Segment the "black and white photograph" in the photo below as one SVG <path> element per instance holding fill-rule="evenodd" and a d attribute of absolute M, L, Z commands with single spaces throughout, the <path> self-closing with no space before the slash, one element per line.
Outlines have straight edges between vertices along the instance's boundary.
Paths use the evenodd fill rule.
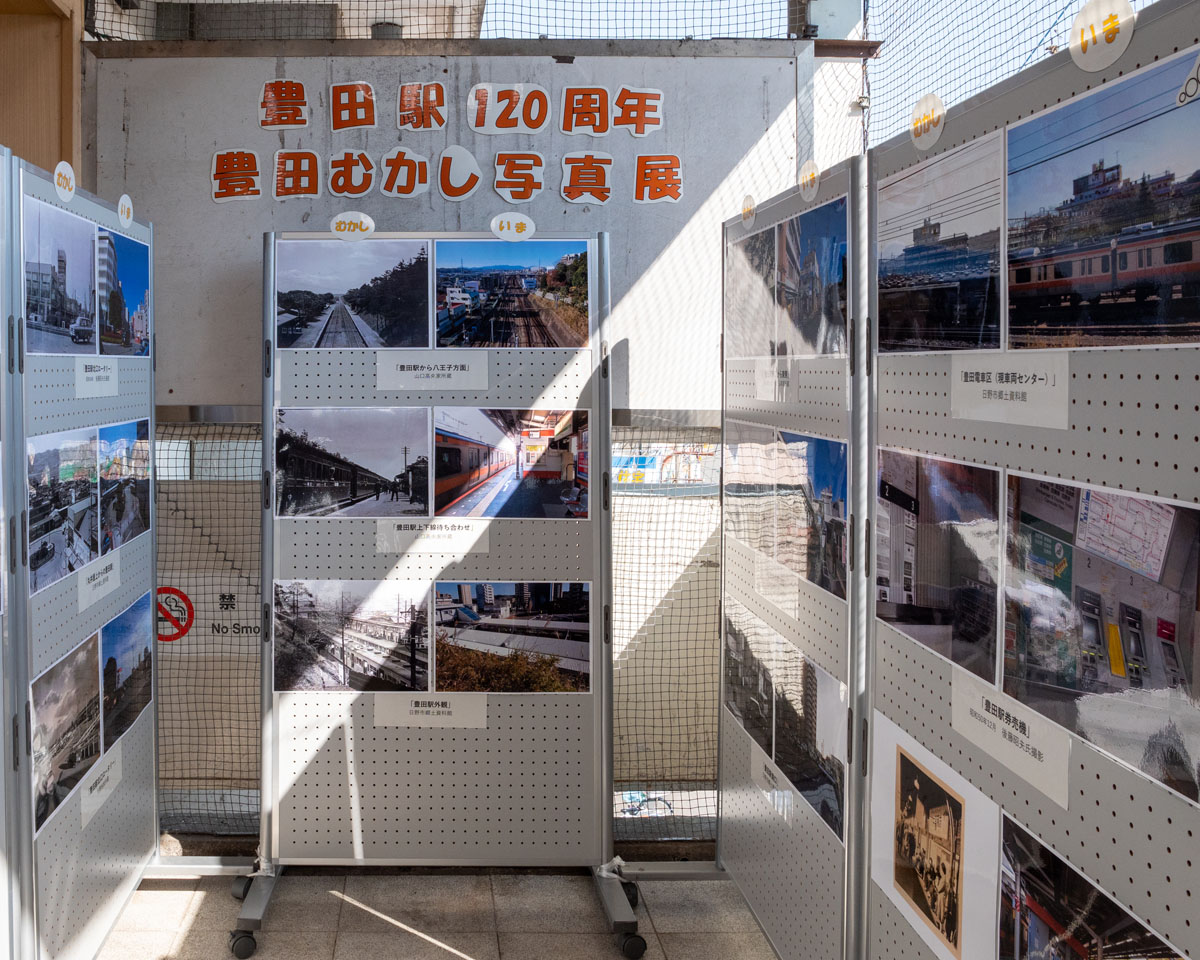
<path fill-rule="evenodd" d="M 24 197 L 22 218 L 25 301 L 26 352 L 32 354 L 97 354 L 97 278 L 96 261 L 97 229 L 95 224 L 33 197 Z"/>
<path fill-rule="evenodd" d="M 537 693 L 589 692 L 591 674 L 591 630 L 590 583 L 583 582 L 437 582 L 435 593 L 435 675 L 433 689 L 439 692 Z"/>
<path fill-rule="evenodd" d="M 807 356 L 841 354 L 847 351 L 847 283 L 848 223 L 846 198 L 841 198 L 808 210 L 777 226 L 777 272 L 776 299 L 782 310 L 777 319 L 776 356 Z"/>
<path fill-rule="evenodd" d="M 99 337 L 99 353 L 105 355 L 130 356 L 150 356 L 150 247 L 115 232 L 99 229 L 97 242 Z"/>
<path fill-rule="evenodd" d="M 1180 954 L 1044 844 L 1008 817 L 1004 817 L 1001 863 L 1001 907 L 997 941 L 999 960 L 1100 960 L 1109 956 L 1132 960 L 1185 960 Z"/>
<path fill-rule="evenodd" d="M 1000 344 L 1000 279 L 1003 172 L 1002 141 L 998 133 L 968 143 L 882 180 L 878 190 L 878 348 L 880 353 L 998 348 Z"/>
<path fill-rule="evenodd" d="M 723 487 L 725 496 L 723 517 L 726 533 L 758 553 L 769 557 L 774 555 L 776 532 L 775 465 L 779 454 L 776 431 L 772 428 L 730 419 L 726 421 L 725 430 Z M 785 557 L 790 552 L 786 547 L 781 552 Z"/>
<path fill-rule="evenodd" d="M 997 588 L 999 573 L 999 472 L 988 468 L 883 449 L 879 450 L 875 546 L 876 615 L 906 635 L 989 682 L 995 682 L 997 631 Z"/>
<path fill-rule="evenodd" d="M 775 560 L 805 579 L 840 598 L 846 598 L 847 445 L 843 442 L 782 431 L 776 457 L 775 512 Z"/>
<path fill-rule="evenodd" d="M 35 829 L 40 829 L 50 816 L 61 806 L 101 754 L 101 718 L 99 668 L 99 636 L 93 635 L 34 680 L 31 685 L 31 716 Z"/>
<path fill-rule="evenodd" d="M 150 464 L 149 425 L 147 419 L 99 428 L 100 524 L 100 554 L 104 555 L 150 530 Z"/>
<path fill-rule="evenodd" d="M 743 240 L 727 244 L 725 250 L 725 323 L 726 355 L 730 358 L 773 357 L 776 352 L 776 315 L 782 312 L 775 300 L 776 230 L 767 228 Z"/>
<path fill-rule="evenodd" d="M 384 517 L 427 516 L 429 511 L 430 426 L 428 408 L 285 408 L 276 410 L 276 515 L 287 517 Z"/>
<path fill-rule="evenodd" d="M 99 492 L 97 478 L 97 430 L 92 428 L 31 437 L 26 441 L 28 497 L 29 592 L 35 593 L 71 574 L 99 556 Z"/>
<path fill-rule="evenodd" d="M 579 410 L 527 410 L 439 407 L 434 410 L 435 476 L 435 512 L 438 517 L 588 519 L 588 411 Z"/>
<path fill-rule="evenodd" d="M 428 583 L 403 581 L 303 580 L 278 580 L 274 584 L 274 691 L 426 691 L 429 682 Z"/>
<path fill-rule="evenodd" d="M 518 243 L 490 240 L 435 240 L 437 346 L 442 347 L 539 348 L 581 348 L 587 346 L 589 333 L 589 266 L 586 240 L 530 240 Z"/>
<path fill-rule="evenodd" d="M 151 648 L 156 639 L 155 628 L 155 611 L 151 594 L 147 592 L 100 630 L 100 654 L 102 693 L 103 750 L 108 750 L 130 728 L 150 702 L 152 691 L 152 662 Z"/>
<path fill-rule="evenodd" d="M 1009 345 L 1014 348 L 1089 347 L 1196 342 L 1200 335 L 1200 111 L 1194 100 L 1180 105 L 1180 93 L 1195 59 L 1193 50 L 1149 66 L 1008 128 L 1007 174 Z"/>
<path fill-rule="evenodd" d="M 373 237 L 350 243 L 339 239 L 283 239 L 276 243 L 276 345 L 289 349 L 429 348 L 429 250 L 427 241 Z"/>
<path fill-rule="evenodd" d="M 775 679 L 773 675 L 774 660 L 778 652 L 778 635 L 738 601 L 726 595 L 725 605 L 724 705 L 733 717 L 759 747 L 771 758 L 774 752 Z"/>

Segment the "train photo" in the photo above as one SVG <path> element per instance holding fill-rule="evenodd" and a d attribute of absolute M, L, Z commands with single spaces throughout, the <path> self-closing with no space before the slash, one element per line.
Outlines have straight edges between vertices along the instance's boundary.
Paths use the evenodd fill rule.
<path fill-rule="evenodd" d="M 512 451 L 486 442 L 470 439 L 440 427 L 435 430 L 436 479 L 435 484 L 435 510 L 442 509 L 505 469 L 515 469 L 515 456 Z"/>

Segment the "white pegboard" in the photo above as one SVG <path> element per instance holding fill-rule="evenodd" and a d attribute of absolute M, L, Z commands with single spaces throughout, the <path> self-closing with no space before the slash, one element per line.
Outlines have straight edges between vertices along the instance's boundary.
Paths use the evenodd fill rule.
<path fill-rule="evenodd" d="M 790 431 L 820 435 L 845 440 L 849 436 L 848 389 L 848 360 L 839 357 L 807 358 L 756 358 L 729 360 L 726 366 L 726 409 L 729 415 Z M 767 383 L 775 383 L 777 399 L 764 399 L 764 388 Z M 775 370 L 773 378 L 763 376 L 767 366 Z"/>
<path fill-rule="evenodd" d="M 932 960 L 938 956 L 933 952 L 907 920 L 900 913 L 887 895 L 874 881 L 869 881 L 870 934 L 867 940 L 872 960 Z"/>
<path fill-rule="evenodd" d="M 118 394 L 112 397 L 76 398 L 76 356 L 29 356 L 25 357 L 25 428 L 28 436 L 64 430 L 61 424 L 68 421 L 73 429 L 146 419 L 152 415 L 151 378 L 151 361 L 147 358 L 102 357 L 92 359 L 117 365 Z"/>

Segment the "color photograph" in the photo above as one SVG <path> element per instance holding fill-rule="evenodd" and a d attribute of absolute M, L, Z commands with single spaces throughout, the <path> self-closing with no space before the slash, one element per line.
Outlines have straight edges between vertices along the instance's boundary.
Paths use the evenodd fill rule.
<path fill-rule="evenodd" d="M 1074 486 L 1045 479 L 1010 475 L 1008 479 L 1008 529 L 1004 632 L 1004 690 L 1045 716 L 1191 800 L 1200 802 L 1200 707 L 1195 680 L 1197 584 L 1200 579 L 1200 510 L 1106 489 Z"/>
<path fill-rule="evenodd" d="M 780 356 L 803 356 L 843 354 L 847 351 L 847 270 L 848 226 L 846 198 L 842 198 L 811 209 L 777 226 L 777 272 L 776 299 L 783 312 L 777 321 L 776 354 Z"/>
<path fill-rule="evenodd" d="M 422 691 L 428 689 L 429 669 L 428 612 L 428 583 L 393 581 L 285 580 L 274 583 L 274 691 Z"/>
<path fill-rule="evenodd" d="M 435 241 L 437 346 L 442 347 L 539 348 L 579 348 L 587 346 L 589 331 L 589 270 L 586 240 L 534 240 L 516 243 L 500 240 L 441 240 Z"/>
<path fill-rule="evenodd" d="M 588 692 L 590 688 L 591 656 L 590 584 L 581 582 L 437 582 L 435 593 L 435 690 L 441 692 L 532 693 Z"/>
<path fill-rule="evenodd" d="M 738 242 L 726 244 L 725 321 L 726 356 L 730 358 L 766 357 L 775 356 L 777 314 L 782 313 L 775 300 L 776 237 L 774 228 L 768 228 Z"/>
<path fill-rule="evenodd" d="M 150 702 L 152 694 L 152 670 L 151 647 L 155 640 L 154 606 L 149 591 L 101 629 L 100 636 L 100 655 L 102 686 L 102 713 L 104 750 L 108 750 L 130 728 Z"/>
<path fill-rule="evenodd" d="M 998 934 L 999 960 L 1098 960 L 1112 956 L 1132 960 L 1185 960 L 1176 951 L 1050 849 L 1008 817 L 1003 818 L 1000 925 Z"/>
<path fill-rule="evenodd" d="M 150 356 L 150 246 L 102 229 L 98 231 L 97 254 L 98 261 L 99 351 L 102 355 L 134 356 Z"/>
<path fill-rule="evenodd" d="M 781 431 L 778 450 L 775 492 L 775 559 L 805 579 L 843 599 L 846 595 L 847 444 L 841 442 Z"/>
<path fill-rule="evenodd" d="M 775 683 L 772 670 L 778 649 L 775 644 L 778 634 L 755 616 L 738 601 L 727 595 L 725 604 L 724 706 L 750 737 L 771 758 L 774 753 L 774 729 Z"/>
<path fill-rule="evenodd" d="M 989 682 L 996 681 L 997 587 L 999 571 L 999 471 L 884 449 L 879 450 L 875 544 L 876 615 L 906 635 Z"/>
<path fill-rule="evenodd" d="M 97 466 L 97 430 L 91 428 L 32 437 L 27 442 L 29 583 L 31 595 L 64 578 L 99 556 L 99 532 Z"/>
<path fill-rule="evenodd" d="M 434 410 L 435 458 L 435 508 L 436 516 L 482 518 L 559 518 L 588 519 L 588 411 L 484 409 L 439 407 Z"/>
<path fill-rule="evenodd" d="M 98 758 L 101 751 L 99 665 L 99 637 L 95 634 L 31 683 L 31 716 L 35 829 L 40 829 L 47 820 L 66 800 Z"/>
<path fill-rule="evenodd" d="M 302 349 L 404 348 L 429 347 L 429 254 L 427 241 L 369 238 L 349 243 L 339 239 L 303 239 L 279 240 L 276 245 L 276 337 L 279 348 Z"/>
<path fill-rule="evenodd" d="M 996 348 L 1000 347 L 1000 229 L 1002 217 L 1003 161 L 1001 136 L 994 133 L 884 179 L 878 188 L 878 347 L 879 353 Z"/>
<path fill-rule="evenodd" d="M 1009 346 L 1015 348 L 1086 347 L 1194 342 L 1200 339 L 1200 108 L 1192 101 L 1181 106 L 1177 99 L 1194 61 L 1194 53 L 1186 53 L 1140 70 L 1008 129 L 1008 252 Z"/>
<path fill-rule="evenodd" d="M 276 410 L 276 515 L 287 517 L 382 517 L 427 516 L 429 511 L 429 462 L 430 446 L 429 415 L 427 408 L 289 408 Z"/>
<path fill-rule="evenodd" d="M 150 530 L 150 465 L 149 424 L 146 420 L 99 428 L 100 516 L 100 553 L 104 555 Z"/>
<path fill-rule="evenodd" d="M 30 354 L 97 354 L 96 322 L 96 225 L 33 197 L 24 197 L 22 210 L 24 259 L 26 352 Z"/>

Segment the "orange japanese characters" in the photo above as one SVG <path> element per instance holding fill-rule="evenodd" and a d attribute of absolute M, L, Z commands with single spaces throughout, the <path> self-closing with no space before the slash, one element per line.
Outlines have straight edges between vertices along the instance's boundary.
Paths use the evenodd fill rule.
<path fill-rule="evenodd" d="M 660 128 L 663 122 L 662 111 L 664 96 L 662 90 L 633 88 L 622 86 L 614 101 L 615 113 L 613 120 L 614 127 L 623 127 L 636 137 L 643 137 Z"/>
<path fill-rule="evenodd" d="M 317 154 L 310 151 L 277 151 L 274 156 L 274 198 L 281 199 L 297 196 L 315 196 L 320 194 L 320 166 Z"/>
<path fill-rule="evenodd" d="M 681 199 L 682 189 L 682 177 L 680 157 L 673 155 L 637 155 L 636 161 L 634 201 L 638 203 L 677 202 Z"/>
<path fill-rule="evenodd" d="M 562 159 L 562 178 L 561 195 L 567 202 L 604 204 L 608 202 L 611 196 L 610 172 L 613 162 L 613 156 L 606 153 L 584 151 L 565 154 Z"/>
<path fill-rule="evenodd" d="M 494 189 L 506 200 L 511 203 L 527 202 L 542 192 L 544 185 L 542 174 L 544 166 L 544 157 L 539 152 L 498 152 L 495 157 L 495 171 Z"/>
<path fill-rule="evenodd" d="M 430 187 L 430 164 L 428 158 L 424 156 L 398 146 L 382 156 L 380 160 L 380 191 L 386 196 L 403 198 L 416 196 L 426 193 Z"/>
<path fill-rule="evenodd" d="M 367 193 L 372 186 L 374 165 L 365 153 L 350 151 L 333 155 L 330 160 L 329 181 L 329 192 L 336 196 L 357 197 Z"/>
<path fill-rule="evenodd" d="M 211 170 L 212 199 L 216 202 L 226 202 L 231 200 L 257 197 L 261 195 L 259 162 L 257 152 L 240 149 L 232 149 L 214 153 Z"/>
<path fill-rule="evenodd" d="M 259 108 L 260 127 L 305 127 L 309 120 L 309 110 L 303 83 L 294 80 L 279 79 L 264 82 Z"/>
<path fill-rule="evenodd" d="M 473 194 L 482 181 L 482 172 L 473 154 L 461 145 L 451 145 L 444 150 L 438 161 L 438 188 L 443 198 L 452 201 L 462 201 Z"/>
<path fill-rule="evenodd" d="M 400 84 L 397 104 L 397 124 L 399 129 L 422 130 L 442 129 L 446 123 L 443 111 L 445 105 L 445 88 L 441 82 L 422 83 L 413 82 Z"/>
<path fill-rule="evenodd" d="M 594 136 L 605 136 L 610 130 L 610 98 L 608 90 L 602 87 L 567 87 L 563 89 L 560 128 L 562 132 L 570 135 L 587 134 Z"/>
<path fill-rule="evenodd" d="M 332 84 L 330 90 L 331 120 L 331 128 L 333 132 L 356 128 L 372 128 L 376 126 L 375 103 L 373 89 L 370 83 L 361 81 L 339 84 Z"/>

